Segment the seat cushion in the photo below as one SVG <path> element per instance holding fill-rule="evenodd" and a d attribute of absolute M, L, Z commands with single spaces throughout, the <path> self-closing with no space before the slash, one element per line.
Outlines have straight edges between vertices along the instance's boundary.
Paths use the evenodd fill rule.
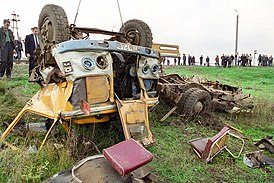
<path fill-rule="evenodd" d="M 124 141 L 103 150 L 103 154 L 107 160 L 120 175 L 123 176 L 129 173 L 146 164 L 151 161 L 152 161 L 153 155 L 148 151 L 142 146 L 139 143 L 132 139 L 131 139 Z"/>
<path fill-rule="evenodd" d="M 197 154 L 198 152 L 201 157 L 205 149 L 207 143 L 209 139 L 210 138 L 201 138 L 203 139 L 194 140 L 196 141 L 191 141 L 190 144 L 197 152 Z"/>

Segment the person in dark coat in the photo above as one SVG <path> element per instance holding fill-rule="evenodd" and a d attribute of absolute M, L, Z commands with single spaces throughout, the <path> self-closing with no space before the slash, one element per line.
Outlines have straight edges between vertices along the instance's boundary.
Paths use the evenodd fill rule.
<path fill-rule="evenodd" d="M 217 54 L 215 60 L 215 65 L 219 67 L 220 67 L 219 58 L 219 56 Z"/>
<path fill-rule="evenodd" d="M 38 33 L 38 27 L 34 27 L 30 30 L 32 30 L 32 34 L 26 36 L 25 41 L 25 54 L 26 56 L 29 60 L 29 76 L 30 76 L 33 69 L 35 65 L 34 60 L 34 54 L 35 48 L 36 50 L 39 46 Z"/>
<path fill-rule="evenodd" d="M 195 56 L 192 56 L 192 65 L 195 65 Z"/>
<path fill-rule="evenodd" d="M 204 65 L 203 64 L 203 55 L 201 55 L 199 59 L 200 59 L 200 66 Z"/>
<path fill-rule="evenodd" d="M 261 66 L 262 64 L 262 58 L 261 54 L 259 54 L 258 61 L 258 66 Z"/>
<path fill-rule="evenodd" d="M 209 62 L 210 62 L 209 56 L 207 56 L 206 59 L 206 66 L 210 67 L 208 66 L 210 66 Z"/>
<path fill-rule="evenodd" d="M 192 58 L 189 54 L 188 57 L 188 65 L 192 65 Z"/>
<path fill-rule="evenodd" d="M 3 22 L 3 25 L 0 29 L 0 63 L 1 61 L 0 68 L 0 78 L 1 80 L 6 72 L 6 77 L 9 79 L 11 79 L 11 75 L 13 66 L 13 55 L 16 51 L 15 50 L 14 36 L 12 31 L 9 29 L 10 23 L 11 22 L 7 19 L 6 18 Z"/>
<path fill-rule="evenodd" d="M 22 56 L 21 52 L 23 51 L 23 46 L 21 41 L 21 37 L 19 37 L 18 40 L 15 40 L 15 48 L 17 57 L 16 55 L 15 59 L 17 60 L 21 60 L 21 56 Z"/>
<path fill-rule="evenodd" d="M 186 56 L 187 55 L 183 54 L 183 65 L 186 65 Z"/>

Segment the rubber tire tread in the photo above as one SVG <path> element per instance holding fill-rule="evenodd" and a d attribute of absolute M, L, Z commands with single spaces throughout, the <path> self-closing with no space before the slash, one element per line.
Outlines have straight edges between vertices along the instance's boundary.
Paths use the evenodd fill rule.
<path fill-rule="evenodd" d="M 191 94 L 193 92 L 199 88 L 191 88 L 189 89 L 183 94 L 181 99 L 179 101 L 177 105 L 177 112 L 180 112 L 178 113 L 183 114 L 185 105 L 187 99 Z"/>
<path fill-rule="evenodd" d="M 66 13 L 63 8 L 57 5 L 51 4 L 47 4 L 49 5 L 45 5 L 41 11 L 39 17 L 38 24 L 39 32 L 41 29 L 41 25 L 42 27 L 45 18 L 48 17 L 49 17 L 53 25 L 54 33 L 55 44 L 69 40 L 70 33 L 68 19 Z M 41 47 L 42 46 L 44 46 L 44 43 L 40 40 L 42 40 L 41 34 L 39 37 Z"/>
<path fill-rule="evenodd" d="M 186 116 L 193 116 L 195 113 L 194 109 L 197 102 L 200 101 L 203 103 L 203 110 L 199 113 L 201 114 L 206 113 L 211 111 L 212 104 L 212 100 L 210 95 L 207 91 L 196 88 L 190 88 L 192 89 L 188 89 L 181 99 L 182 101 L 178 102 L 181 104 L 179 105 L 183 105 L 183 108 L 181 108 L 181 113 L 182 113 Z"/>
<path fill-rule="evenodd" d="M 124 23 L 122 27 L 120 28 L 119 32 L 126 33 L 127 31 L 128 30 L 133 28 L 137 30 L 139 32 L 140 36 L 140 42 L 139 46 L 149 47 L 150 48 L 152 47 L 152 43 L 153 39 L 152 32 L 149 26 L 144 22 L 140 20 L 136 19 L 131 19 Z"/>

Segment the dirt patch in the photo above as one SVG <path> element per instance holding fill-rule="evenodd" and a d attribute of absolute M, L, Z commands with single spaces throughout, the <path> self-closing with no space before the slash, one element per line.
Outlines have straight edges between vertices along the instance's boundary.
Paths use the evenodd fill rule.
<path fill-rule="evenodd" d="M 170 122 L 169 125 L 175 126 L 177 127 L 181 127 L 186 125 L 184 124 L 191 123 L 196 123 L 208 128 L 210 128 L 217 131 L 220 131 L 225 125 L 218 117 L 211 113 L 206 113 L 202 115 L 198 115 L 193 117 L 189 117 L 179 116 L 175 119 Z"/>

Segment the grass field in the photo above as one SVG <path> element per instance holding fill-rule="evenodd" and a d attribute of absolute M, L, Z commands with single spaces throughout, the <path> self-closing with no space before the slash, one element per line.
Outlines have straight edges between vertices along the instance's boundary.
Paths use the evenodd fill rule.
<path fill-rule="evenodd" d="M 148 148 L 154 155 L 154 161 L 150 164 L 153 168 L 153 172 L 164 180 L 175 183 L 186 182 L 274 182 L 274 169 L 269 167 L 258 169 L 251 169 L 242 163 L 242 155 L 239 159 L 234 159 L 225 151 L 221 153 L 209 164 L 200 161 L 191 149 L 187 142 L 191 139 L 211 136 L 217 133 L 214 126 L 203 126 L 196 122 L 184 119 L 174 113 L 164 122 L 159 122 L 159 120 L 170 108 L 161 102 L 157 107 L 152 110 L 150 114 L 151 129 L 156 141 L 154 145 Z M 176 73 L 190 76 L 197 75 L 208 78 L 210 80 L 217 80 L 224 83 L 242 87 L 245 93 L 249 93 L 253 96 L 256 104 L 253 113 L 238 114 L 234 115 L 223 113 L 214 113 L 216 121 L 225 122 L 243 131 L 246 143 L 243 153 L 258 150 L 253 144 L 253 139 L 258 139 L 270 135 L 274 135 L 274 115 L 271 109 L 274 104 L 274 68 L 238 68 L 188 67 L 179 67 L 173 68 L 166 68 L 166 73 Z M 7 139 L 8 142 L 19 147 L 19 150 L 13 150 L 9 148 L 3 148 L 0 151 L 0 182 L 41 182 L 59 171 L 67 169 L 75 163 L 76 159 L 70 156 L 69 149 L 64 140 L 51 136 L 43 150 L 38 154 L 28 154 L 24 152 L 29 146 L 39 144 L 42 135 L 30 133 L 26 135 L 14 132 Z M 39 86 L 27 82 L 27 64 L 14 65 L 14 75 L 12 80 L 0 80 L 0 131 L 3 131 L 8 123 L 10 123 L 23 106 L 26 101 L 38 90 Z M 113 133 L 108 133 L 101 141 L 98 146 L 101 151 L 113 138 Z M 25 122 L 35 122 L 45 120 L 33 115 L 26 115 L 22 121 Z M 59 148 L 55 148 L 54 143 L 63 143 L 65 147 Z M 266 151 L 265 151 L 266 156 L 274 157 Z M 239 143 L 235 143 L 235 148 L 239 147 Z"/>

